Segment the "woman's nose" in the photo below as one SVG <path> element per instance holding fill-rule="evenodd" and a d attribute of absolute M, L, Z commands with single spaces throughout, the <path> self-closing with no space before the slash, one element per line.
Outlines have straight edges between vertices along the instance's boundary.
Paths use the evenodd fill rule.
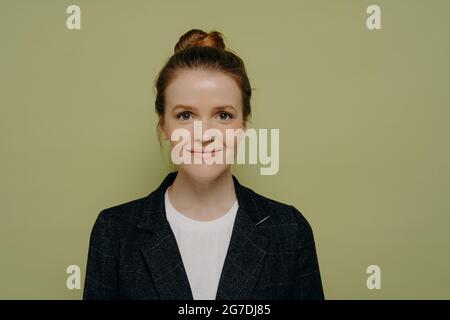
<path fill-rule="evenodd" d="M 213 141 L 218 138 L 217 135 L 220 134 L 220 129 L 216 127 L 213 123 L 207 120 L 202 120 L 195 123 L 194 124 L 194 139 L 198 142 L 204 143 L 208 143 Z M 197 129 L 197 133 L 201 133 L 201 135 L 199 134 L 195 134 L 196 129 Z"/>

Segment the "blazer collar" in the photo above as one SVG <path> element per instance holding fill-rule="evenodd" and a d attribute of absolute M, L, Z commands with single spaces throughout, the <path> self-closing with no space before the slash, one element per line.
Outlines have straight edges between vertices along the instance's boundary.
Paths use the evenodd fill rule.
<path fill-rule="evenodd" d="M 216 298 L 217 300 L 232 299 L 248 299 L 256 283 L 263 264 L 269 239 L 267 235 L 260 229 L 259 224 L 267 219 L 269 215 L 258 207 L 251 190 L 241 185 L 236 177 L 232 175 L 239 207 L 236 216 L 226 256 L 220 278 Z M 141 219 L 138 220 L 137 227 L 152 232 L 152 236 L 148 242 L 142 245 L 141 250 L 154 280 L 155 286 L 161 299 L 193 300 L 193 296 L 175 237 L 166 218 L 164 199 L 165 190 L 175 181 L 177 170 L 167 175 L 157 189 L 146 197 Z"/>

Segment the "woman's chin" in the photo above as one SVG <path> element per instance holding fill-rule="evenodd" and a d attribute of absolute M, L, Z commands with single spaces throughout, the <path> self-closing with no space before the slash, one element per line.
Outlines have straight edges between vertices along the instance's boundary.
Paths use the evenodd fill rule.
<path fill-rule="evenodd" d="M 215 178 L 221 174 L 225 171 L 229 169 L 230 165 L 228 164 L 207 164 L 203 163 L 201 164 L 181 164 L 180 169 L 184 171 L 189 174 L 189 175 L 198 179 L 210 179 Z"/>

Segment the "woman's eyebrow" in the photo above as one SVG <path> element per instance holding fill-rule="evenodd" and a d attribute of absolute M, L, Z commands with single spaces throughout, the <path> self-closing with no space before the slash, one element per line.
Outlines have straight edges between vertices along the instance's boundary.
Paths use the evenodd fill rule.
<path fill-rule="evenodd" d="M 214 112 L 216 110 L 221 110 L 230 109 L 237 110 L 231 105 L 223 105 L 221 106 L 217 106 L 213 108 Z"/>
<path fill-rule="evenodd" d="M 175 110 L 179 108 L 183 109 L 192 110 L 198 109 L 194 106 L 180 104 L 178 104 L 174 106 L 173 110 Z M 231 105 L 220 105 L 222 106 L 217 106 L 213 107 L 213 111 L 220 110 L 224 110 L 228 108 L 230 109 L 237 110 Z"/>
<path fill-rule="evenodd" d="M 178 109 L 178 108 L 191 110 L 196 109 L 196 107 L 187 105 L 179 104 L 177 104 L 177 106 L 176 104 L 172 110 L 174 110 Z"/>

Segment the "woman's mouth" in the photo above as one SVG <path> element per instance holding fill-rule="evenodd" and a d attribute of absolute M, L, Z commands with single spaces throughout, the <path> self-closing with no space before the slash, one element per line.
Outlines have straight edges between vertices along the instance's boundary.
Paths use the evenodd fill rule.
<path fill-rule="evenodd" d="M 188 150 L 188 151 L 196 156 L 208 157 L 213 156 L 218 152 L 222 151 L 222 149 L 215 149 L 211 151 L 197 150 Z"/>

